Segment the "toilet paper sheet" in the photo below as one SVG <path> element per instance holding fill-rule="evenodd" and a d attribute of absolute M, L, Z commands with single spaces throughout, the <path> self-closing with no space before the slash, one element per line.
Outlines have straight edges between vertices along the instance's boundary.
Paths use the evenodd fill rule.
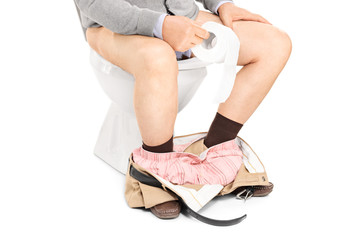
<path fill-rule="evenodd" d="M 222 72 L 221 77 L 217 79 L 218 85 L 217 91 L 213 99 L 213 103 L 221 103 L 226 101 L 230 94 L 234 84 L 236 75 L 236 69 L 238 57 L 240 46 L 240 42 L 237 36 L 232 29 L 223 25 L 213 22 L 209 21 L 204 23 L 201 27 L 205 29 L 210 33 L 210 37 L 208 39 L 204 39 L 202 43 L 195 46 L 192 50 L 196 57 L 205 62 L 223 64 Z"/>

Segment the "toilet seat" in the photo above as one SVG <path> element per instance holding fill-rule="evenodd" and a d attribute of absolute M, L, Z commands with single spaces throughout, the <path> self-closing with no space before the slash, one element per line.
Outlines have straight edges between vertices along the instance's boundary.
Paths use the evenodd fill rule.
<path fill-rule="evenodd" d="M 202 68 L 207 66 L 213 63 L 204 62 L 200 60 L 200 59 L 195 56 L 195 57 L 187 59 L 182 60 L 178 60 L 179 71 L 184 70 L 193 69 Z"/>
<path fill-rule="evenodd" d="M 176 61 L 178 62 L 178 67 L 179 71 L 196 69 L 201 68 L 203 68 L 213 63 L 210 63 L 201 61 L 200 59 L 195 56 L 195 57 L 187 59 L 180 60 Z M 111 73 L 109 72 L 113 69 L 111 68 L 117 69 L 121 69 L 123 72 L 124 70 L 117 66 L 106 60 L 94 50 L 90 47 L 91 60 L 94 66 L 95 65 L 102 65 L 102 70 L 106 73 Z"/>

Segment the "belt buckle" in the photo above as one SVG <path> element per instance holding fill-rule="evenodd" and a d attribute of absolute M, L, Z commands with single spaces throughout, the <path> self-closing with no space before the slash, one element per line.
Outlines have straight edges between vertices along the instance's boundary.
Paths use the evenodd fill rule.
<path fill-rule="evenodd" d="M 245 188 L 245 189 L 237 194 L 236 195 L 236 199 L 243 200 L 244 200 L 245 203 L 246 201 L 246 200 L 251 198 L 253 196 L 253 192 L 254 192 L 252 188 Z"/>

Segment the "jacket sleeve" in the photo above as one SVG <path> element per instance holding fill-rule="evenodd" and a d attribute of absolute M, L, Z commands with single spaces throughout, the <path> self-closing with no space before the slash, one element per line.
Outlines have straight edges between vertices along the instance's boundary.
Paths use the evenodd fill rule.
<path fill-rule="evenodd" d="M 217 7 L 219 3 L 225 1 L 223 0 L 195 0 L 202 3 L 205 9 L 206 9 L 216 14 L 217 14 Z M 226 2 L 234 2 L 231 0 L 226 0 Z"/>
<path fill-rule="evenodd" d="M 145 8 L 140 8 L 127 2 L 123 0 L 75 0 L 76 3 L 82 14 L 101 25 L 116 33 L 127 35 L 136 34 L 142 35 L 149 36 L 153 37 L 153 30 L 156 24 L 158 19 L 163 13 L 152 10 Z"/>

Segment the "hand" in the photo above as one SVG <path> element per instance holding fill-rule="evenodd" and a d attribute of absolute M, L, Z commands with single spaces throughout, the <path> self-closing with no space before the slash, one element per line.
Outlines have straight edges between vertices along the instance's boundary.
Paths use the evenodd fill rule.
<path fill-rule="evenodd" d="M 257 14 L 254 14 L 242 8 L 236 6 L 235 4 L 231 3 L 223 3 L 218 9 L 219 16 L 222 21 L 224 25 L 232 29 L 233 29 L 233 21 L 238 20 L 255 21 L 273 25 L 261 16 Z"/>
<path fill-rule="evenodd" d="M 198 44 L 202 43 L 203 40 L 209 38 L 210 35 L 208 31 L 200 27 L 201 26 L 191 19 L 183 16 L 166 16 L 163 23 L 162 36 L 163 34 L 163 40 L 167 42 L 175 51 L 179 51 L 184 52 Z"/>

